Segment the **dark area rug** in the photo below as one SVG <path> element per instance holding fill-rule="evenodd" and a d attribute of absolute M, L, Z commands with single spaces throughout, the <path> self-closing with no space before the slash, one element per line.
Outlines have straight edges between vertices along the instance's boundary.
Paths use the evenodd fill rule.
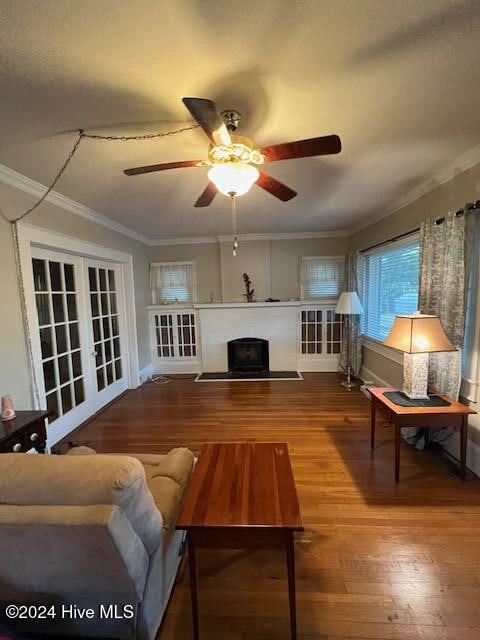
<path fill-rule="evenodd" d="M 196 380 L 197 382 L 204 381 L 224 381 L 247 380 L 304 380 L 298 371 L 271 371 L 269 372 L 230 372 L 208 373 L 203 373 L 199 374 Z"/>

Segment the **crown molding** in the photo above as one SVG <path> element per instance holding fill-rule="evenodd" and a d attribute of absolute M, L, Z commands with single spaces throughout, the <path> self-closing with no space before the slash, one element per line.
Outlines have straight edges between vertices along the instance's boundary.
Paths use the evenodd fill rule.
<path fill-rule="evenodd" d="M 136 232 L 130 228 L 121 224 L 74 200 L 55 191 L 51 191 L 45 200 L 51 204 L 75 214 L 136 240 L 144 244 L 149 244 L 150 240 L 145 236 Z M 5 166 L 0 164 L 0 182 L 12 187 L 16 188 L 23 192 L 38 198 L 42 197 L 47 189 L 44 185 L 21 174 Z"/>
<path fill-rule="evenodd" d="M 302 232 L 290 233 L 251 234 L 239 234 L 237 237 L 239 241 L 274 240 L 286 240 L 315 238 L 348 237 L 350 232 L 343 230 L 337 231 Z M 220 235 L 218 236 L 190 237 L 165 239 L 151 239 L 148 244 L 152 246 L 187 245 L 190 244 L 204 244 L 233 241 L 233 235 Z"/>
<path fill-rule="evenodd" d="M 213 244 L 218 242 L 218 238 L 215 236 L 199 236 L 197 237 L 176 238 L 166 239 L 149 239 L 148 242 L 149 246 L 162 246 L 177 245 L 200 244 Z"/>
<path fill-rule="evenodd" d="M 350 229 L 349 235 L 351 236 L 360 231 L 384 219 L 390 215 L 400 210 L 424 196 L 440 186 L 447 183 L 458 175 L 480 163 L 480 143 L 465 152 L 439 170 L 429 178 L 425 180 L 410 191 L 385 212 L 375 214 L 364 219 L 355 226 Z"/>
<path fill-rule="evenodd" d="M 244 241 L 269 240 L 282 240 L 305 239 L 323 238 L 342 237 L 348 237 L 349 232 L 345 230 L 332 231 L 303 232 L 281 233 L 257 234 L 241 234 L 237 236 L 239 240 Z M 222 235 L 217 237 L 219 242 L 231 242 L 235 236 L 232 235 Z"/>

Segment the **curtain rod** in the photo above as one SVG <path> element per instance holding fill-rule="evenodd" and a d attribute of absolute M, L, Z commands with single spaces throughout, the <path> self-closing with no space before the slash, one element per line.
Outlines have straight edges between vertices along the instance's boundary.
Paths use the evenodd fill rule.
<path fill-rule="evenodd" d="M 421 227 L 416 228 L 376 244 L 370 246 L 364 249 L 360 250 L 360 253 L 364 253 L 389 243 L 393 243 L 399 240 L 419 232 Z M 478 200 L 474 203 L 466 203 L 464 207 L 456 211 L 455 214 L 456 216 L 460 216 L 469 211 L 476 210 L 480 210 L 480 200 Z M 436 219 L 435 224 L 439 225 L 443 223 L 445 219 L 444 217 L 439 217 L 441 218 Z"/>

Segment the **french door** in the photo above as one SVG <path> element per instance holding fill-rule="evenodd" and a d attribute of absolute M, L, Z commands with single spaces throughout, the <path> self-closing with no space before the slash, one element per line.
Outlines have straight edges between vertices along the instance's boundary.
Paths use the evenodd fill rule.
<path fill-rule="evenodd" d="M 127 366 L 125 361 L 127 352 L 124 342 L 124 302 L 121 267 L 117 264 L 97 261 L 65 253 L 33 247 L 32 252 L 33 285 L 36 311 L 36 323 L 31 328 L 33 350 L 37 382 L 41 399 L 52 414 L 49 420 L 49 441 L 53 443 L 65 435 L 126 389 L 128 385 L 126 376 Z"/>
<path fill-rule="evenodd" d="M 91 391 L 95 404 L 99 408 L 112 400 L 121 393 L 127 389 L 126 367 L 124 361 L 124 355 L 126 351 L 124 341 L 123 317 L 121 305 L 123 301 L 120 294 L 121 272 L 119 265 L 90 260 L 85 260 L 85 265 L 88 275 L 88 312 L 90 356 L 94 379 Z"/>

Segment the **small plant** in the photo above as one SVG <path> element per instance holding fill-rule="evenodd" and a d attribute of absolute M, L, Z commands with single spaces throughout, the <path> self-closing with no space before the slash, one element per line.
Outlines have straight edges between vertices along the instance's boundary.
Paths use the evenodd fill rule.
<path fill-rule="evenodd" d="M 255 290 L 251 288 L 252 282 L 249 277 L 247 273 L 244 273 L 242 277 L 243 277 L 244 284 L 245 286 L 246 292 L 244 295 L 249 303 L 253 301 L 253 295 Z"/>

